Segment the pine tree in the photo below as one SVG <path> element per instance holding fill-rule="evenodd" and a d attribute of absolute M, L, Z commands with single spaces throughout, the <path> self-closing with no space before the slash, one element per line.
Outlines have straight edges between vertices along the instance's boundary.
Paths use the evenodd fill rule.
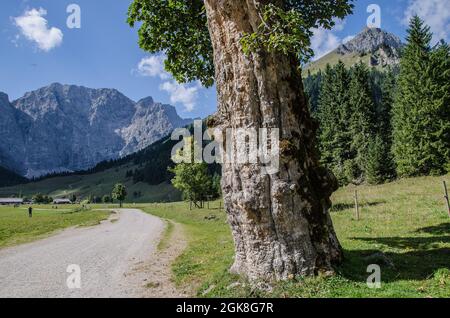
<path fill-rule="evenodd" d="M 367 150 L 367 155 L 365 165 L 365 180 L 370 184 L 378 184 L 382 183 L 388 179 L 389 175 L 386 169 L 386 154 L 390 152 L 385 142 L 379 134 L 374 137 L 370 138 Z"/>
<path fill-rule="evenodd" d="M 354 157 L 350 159 L 355 161 L 352 166 L 356 168 L 349 176 L 357 179 L 361 182 L 364 178 L 364 173 L 367 167 L 369 144 L 376 132 L 375 125 L 375 105 L 372 92 L 370 85 L 369 74 L 368 68 L 362 62 L 357 64 L 353 67 L 351 72 L 350 95 L 350 103 L 351 107 L 350 116 L 350 130 L 352 138 L 351 147 L 351 151 Z"/>
<path fill-rule="evenodd" d="M 375 77 L 363 63 L 357 64 L 349 72 L 340 61 L 335 67 L 328 66 L 322 76 L 322 81 L 319 99 L 318 118 L 320 122 L 319 138 L 322 163 L 332 170 L 341 184 L 356 183 L 364 181 L 371 183 L 380 183 L 393 177 L 394 173 L 393 159 L 391 154 L 392 132 L 390 121 L 391 111 L 395 89 L 395 76 L 392 71 L 385 75 L 378 72 Z"/>
<path fill-rule="evenodd" d="M 315 74 L 311 74 L 310 70 L 308 70 L 307 74 L 308 74 L 306 78 L 304 80 L 304 86 L 305 92 L 308 98 L 309 106 L 311 114 L 315 117 L 317 113 L 318 109 L 318 105 L 320 90 L 320 88 L 322 80 L 322 73 L 320 70 Z"/>
<path fill-rule="evenodd" d="M 322 83 L 319 96 L 318 118 L 320 122 L 319 137 L 319 147 L 321 154 L 321 162 L 330 168 L 334 160 L 334 146 L 333 139 L 338 128 L 337 126 L 338 120 L 337 112 L 333 108 L 333 98 L 334 100 L 333 92 L 334 70 L 328 63 L 322 77 Z"/>
<path fill-rule="evenodd" d="M 346 163 L 349 159 L 353 158 L 350 147 L 352 139 L 351 133 L 349 129 L 350 110 L 350 97 L 348 88 L 350 84 L 350 75 L 343 62 L 339 61 L 337 65 L 332 68 L 328 64 L 325 71 L 322 75 L 323 77 L 319 100 L 319 112 L 318 116 L 321 124 L 319 139 L 322 159 L 322 163 L 331 169 L 341 184 L 345 184 L 349 182 Z"/>
<path fill-rule="evenodd" d="M 432 153 L 433 165 L 430 172 L 433 174 L 440 174 L 449 171 L 450 157 L 450 46 L 446 43 L 442 41 L 433 51 L 431 56 L 430 77 L 430 90 L 432 93 L 432 102 L 430 111 L 434 115 L 429 124 L 431 132 L 429 135 L 430 153 Z"/>
<path fill-rule="evenodd" d="M 390 149 L 392 142 L 392 123 L 391 121 L 392 109 L 395 99 L 395 94 L 397 83 L 396 77 L 392 68 L 388 68 L 380 84 L 381 96 L 377 111 L 377 115 L 378 129 L 385 143 L 387 143 Z"/>
<path fill-rule="evenodd" d="M 430 45 L 432 37 L 430 30 L 418 16 L 411 18 L 406 45 L 401 62 L 401 69 L 398 82 L 398 92 L 393 109 L 393 151 L 398 174 L 404 176 L 411 176 L 443 172 L 445 164 L 449 157 L 449 126 L 448 115 L 449 87 L 448 81 L 449 77 L 448 46 L 443 45 L 433 50 Z"/>
<path fill-rule="evenodd" d="M 394 158 L 392 152 L 392 108 L 395 100 L 395 96 L 397 81 L 395 73 L 393 69 L 389 68 L 381 79 L 380 86 L 380 99 L 376 111 L 377 135 L 380 139 L 380 141 L 371 140 L 375 142 L 375 145 L 371 144 L 372 148 L 376 148 L 381 152 L 379 155 L 384 164 L 378 165 L 379 169 L 377 175 L 381 177 L 373 178 L 372 179 L 373 171 L 366 171 L 368 183 L 379 183 L 395 177 L 395 169 Z"/>

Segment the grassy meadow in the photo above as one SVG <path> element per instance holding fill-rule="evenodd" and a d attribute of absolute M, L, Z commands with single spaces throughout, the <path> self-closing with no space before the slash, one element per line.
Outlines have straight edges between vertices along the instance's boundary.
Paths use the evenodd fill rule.
<path fill-rule="evenodd" d="M 0 248 L 2 248 L 43 238 L 53 233 L 58 230 L 74 226 L 89 226 L 99 224 L 99 222 L 108 218 L 111 212 L 107 211 L 83 210 L 68 206 L 65 207 L 61 206 L 57 209 L 52 209 L 49 205 L 37 206 L 33 206 L 33 218 L 28 218 L 28 206 L 23 206 L 15 208 L 8 206 L 0 206 Z"/>
<path fill-rule="evenodd" d="M 406 179 L 378 186 L 358 186 L 360 210 L 360 220 L 356 220 L 354 205 L 354 186 L 342 188 L 334 194 L 332 216 L 336 231 L 344 249 L 345 259 L 334 277 L 298 278 L 276 285 L 270 293 L 251 289 L 245 282 L 227 272 L 233 261 L 233 243 L 224 211 L 219 209 L 219 202 L 210 203 L 210 208 L 189 210 L 187 203 L 173 203 L 142 205 L 143 209 L 148 213 L 183 224 L 189 237 L 189 247 L 173 264 L 174 281 L 180 286 L 191 286 L 197 296 L 204 297 L 380 297 L 450 297 L 450 219 L 447 213 L 443 196 L 442 179 L 450 183 L 450 175 L 443 177 L 429 177 Z M 365 273 L 369 264 L 380 264 L 382 285 L 380 289 L 371 289 L 367 287 L 366 280 L 370 273 Z"/>
<path fill-rule="evenodd" d="M 87 175 L 75 175 L 54 177 L 35 182 L 14 186 L 0 188 L 0 197 L 20 196 L 21 195 L 30 198 L 35 194 L 40 193 L 56 198 L 69 197 L 74 194 L 79 198 L 86 199 L 91 195 L 101 197 L 110 194 L 115 184 L 119 182 L 123 183 L 126 187 L 128 193 L 127 202 L 136 202 L 140 203 L 149 202 L 175 201 L 182 199 L 180 194 L 170 183 L 165 183 L 158 185 L 150 185 L 142 182 L 134 183 L 132 179 L 126 177 L 127 170 L 133 170 L 137 166 L 129 165 L 124 165 L 119 167 L 110 169 L 100 172 Z M 137 197 L 133 196 L 133 192 L 140 192 L 141 196 Z"/>
<path fill-rule="evenodd" d="M 450 297 L 450 218 L 447 213 L 443 196 L 442 180 L 450 184 L 450 175 L 442 177 L 427 177 L 404 179 L 377 186 L 350 186 L 339 189 L 333 196 L 332 217 L 337 234 L 344 250 L 345 260 L 337 269 L 337 273 L 334 277 L 298 278 L 275 285 L 270 293 L 253 289 L 243 280 L 227 272 L 233 261 L 234 248 L 229 226 L 226 222 L 226 215 L 219 201 L 209 203 L 209 208 L 189 210 L 188 202 L 164 203 L 145 203 L 125 204 L 124 207 L 137 208 L 169 221 L 168 226 L 158 249 L 164 249 L 174 228 L 170 221 L 177 222 L 183 226 L 187 235 L 188 247 L 172 264 L 173 279 L 177 285 L 191 290 L 193 295 L 201 297 Z M 60 206 L 57 211 L 49 206 L 35 206 L 33 219 L 29 219 L 26 208 L 0 207 L 0 248 L 26 242 L 47 236 L 57 230 L 77 225 L 93 225 L 108 217 L 109 212 L 94 209 L 117 208 L 117 205 L 89 205 L 90 210 L 77 212 L 76 206 Z M 365 281 L 369 275 L 366 271 L 369 264 L 380 264 L 382 285 L 380 289 L 369 289 Z M 358 191 L 360 210 L 360 220 L 356 219 L 354 205 L 354 190 Z"/>
<path fill-rule="evenodd" d="M 370 55 L 361 56 L 356 53 L 354 53 L 343 55 L 340 54 L 335 51 L 332 51 L 326 55 L 316 61 L 312 62 L 305 67 L 303 76 L 306 76 L 308 71 L 312 74 L 314 74 L 320 71 L 324 71 L 327 64 L 334 65 L 341 61 L 348 67 L 350 67 L 361 61 L 368 66 L 370 58 Z"/>

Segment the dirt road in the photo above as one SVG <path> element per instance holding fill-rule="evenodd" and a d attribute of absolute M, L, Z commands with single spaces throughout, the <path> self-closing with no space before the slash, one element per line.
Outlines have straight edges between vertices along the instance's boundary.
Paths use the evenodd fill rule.
<path fill-rule="evenodd" d="M 28 244 L 6 249 L 0 251 L 0 297 L 139 297 L 152 296 L 146 284 L 150 273 L 136 268 L 145 268 L 147 264 L 153 263 L 158 256 L 156 252 L 156 247 L 164 229 L 164 221 L 136 209 L 121 209 L 112 219 L 105 221 L 100 225 L 87 228 L 73 228 L 51 237 Z M 152 270 L 151 265 L 148 270 Z"/>

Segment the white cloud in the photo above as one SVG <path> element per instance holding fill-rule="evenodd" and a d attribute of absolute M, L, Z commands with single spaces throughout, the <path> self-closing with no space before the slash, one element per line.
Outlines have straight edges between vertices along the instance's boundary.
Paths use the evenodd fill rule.
<path fill-rule="evenodd" d="M 333 28 L 334 31 L 340 31 L 344 30 L 345 24 L 346 26 L 346 21 L 342 19 L 343 20 L 339 19 L 334 19 L 335 24 Z"/>
<path fill-rule="evenodd" d="M 61 30 L 54 27 L 48 28 L 48 21 L 43 17 L 47 15 L 47 10 L 41 8 L 39 9 L 33 9 L 25 11 L 23 15 L 18 17 L 14 18 L 15 25 L 19 28 L 22 34 L 29 40 L 35 42 L 40 49 L 47 52 L 61 44 L 63 40 L 63 34 Z"/>
<path fill-rule="evenodd" d="M 167 81 L 160 85 L 160 89 L 167 92 L 170 96 L 171 103 L 180 103 L 184 105 L 187 112 L 190 112 L 194 110 L 198 96 L 198 92 L 201 88 L 201 85 L 198 83 L 193 85 L 183 84 L 179 84 L 174 81 Z"/>
<path fill-rule="evenodd" d="M 138 65 L 138 71 L 142 76 L 157 77 L 158 77 L 164 80 L 165 79 L 169 79 L 170 75 L 164 70 L 164 56 L 162 55 L 154 55 L 152 56 L 146 57 L 141 60 Z"/>
<path fill-rule="evenodd" d="M 403 25 L 408 25 L 410 18 L 416 14 L 424 20 L 426 24 L 430 26 L 431 30 L 434 34 L 433 40 L 437 42 L 442 39 L 449 40 L 450 38 L 450 12 L 449 5 L 448 1 L 442 0 L 410 0 L 402 21 Z"/>
<path fill-rule="evenodd" d="M 198 92 L 202 87 L 199 82 L 192 84 L 180 84 L 173 80 L 170 80 L 171 78 L 170 74 L 164 70 L 164 63 L 165 55 L 154 55 L 143 58 L 138 64 L 137 71 L 141 76 L 156 77 L 162 80 L 163 82 L 159 87 L 159 89 L 168 93 L 171 103 L 175 104 L 180 103 L 185 107 L 185 111 L 190 112 L 194 110 L 198 97 Z"/>
<path fill-rule="evenodd" d="M 313 35 L 311 39 L 311 47 L 315 53 L 313 60 L 316 60 L 320 58 L 329 53 L 338 47 L 343 42 L 334 32 L 338 32 L 343 30 L 345 26 L 345 20 L 335 20 L 335 25 L 332 30 L 321 28 L 313 29 Z M 347 39 L 348 41 L 348 37 L 343 40 Z"/>
<path fill-rule="evenodd" d="M 319 59 L 333 50 L 337 48 L 337 47 L 341 42 L 339 38 L 329 30 L 323 29 L 324 28 L 314 29 L 313 37 L 311 39 L 311 47 L 315 53 L 314 60 Z"/>

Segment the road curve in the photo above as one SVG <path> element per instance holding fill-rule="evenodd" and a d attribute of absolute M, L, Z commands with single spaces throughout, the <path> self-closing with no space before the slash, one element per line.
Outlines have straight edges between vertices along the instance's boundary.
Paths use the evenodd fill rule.
<path fill-rule="evenodd" d="M 108 220 L 97 226 L 86 228 L 73 228 L 51 237 L 31 243 L 0 250 L 0 297 L 38 297 L 141 297 L 144 292 L 145 279 L 142 273 L 136 273 L 136 267 L 152 260 L 155 255 L 155 249 L 164 228 L 164 222 L 158 218 L 134 209 L 120 209 L 117 214 L 118 220 L 113 222 Z M 68 266 L 73 264 L 80 267 L 81 288 L 76 288 L 75 280 L 69 279 L 72 288 L 68 288 L 67 279 L 76 277 L 67 272 Z"/>

